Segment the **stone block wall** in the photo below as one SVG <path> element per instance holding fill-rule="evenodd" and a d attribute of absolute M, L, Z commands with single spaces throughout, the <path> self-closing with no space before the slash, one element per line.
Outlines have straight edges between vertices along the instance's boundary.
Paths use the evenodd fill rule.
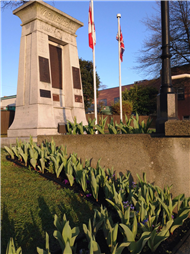
<path fill-rule="evenodd" d="M 110 169 L 113 167 L 116 172 L 121 173 L 125 173 L 130 172 L 134 181 L 138 181 L 136 174 L 139 174 L 142 178 L 143 172 L 146 172 L 147 181 L 161 187 L 173 185 L 172 192 L 174 197 L 183 193 L 188 197 L 190 196 L 190 137 L 157 137 L 153 135 L 147 134 L 112 135 L 106 134 L 108 135 L 68 135 L 46 136 L 38 136 L 37 139 L 38 144 L 46 140 L 50 141 L 53 138 L 57 146 L 62 145 L 66 146 L 69 154 L 74 152 L 81 158 L 83 162 L 87 159 L 92 159 L 92 166 L 95 167 L 99 158 L 101 158 L 100 165 Z"/>

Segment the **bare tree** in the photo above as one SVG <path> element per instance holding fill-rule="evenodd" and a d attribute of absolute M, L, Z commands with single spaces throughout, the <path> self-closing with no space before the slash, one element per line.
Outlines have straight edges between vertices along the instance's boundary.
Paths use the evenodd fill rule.
<path fill-rule="evenodd" d="M 27 2 L 28 1 L 22 0 L 18 0 L 20 1 L 15 0 L 13 1 L 2 1 L 1 4 L 1 9 L 10 8 L 16 8 Z"/>
<path fill-rule="evenodd" d="M 171 67 L 177 66 L 190 63 L 190 2 L 186 1 L 170 1 L 169 4 L 170 31 L 170 52 L 172 56 L 171 59 Z M 143 48 L 140 52 L 140 55 L 137 59 L 138 64 L 137 68 L 141 71 L 148 75 L 151 75 L 155 77 L 159 77 L 162 62 L 160 57 L 162 52 L 161 49 L 162 44 L 161 25 L 161 17 L 160 2 L 157 2 L 158 6 L 156 16 L 148 17 L 142 21 L 146 26 L 147 30 L 151 31 L 151 35 L 143 42 Z"/>

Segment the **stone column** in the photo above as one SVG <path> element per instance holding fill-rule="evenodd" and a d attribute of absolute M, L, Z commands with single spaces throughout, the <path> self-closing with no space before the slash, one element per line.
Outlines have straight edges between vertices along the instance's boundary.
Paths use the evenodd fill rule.
<path fill-rule="evenodd" d="M 16 137 L 46 135 L 53 135 L 58 134 L 58 123 L 62 123 L 66 124 L 67 119 L 73 122 L 75 115 L 78 122 L 83 121 L 83 124 L 87 124 L 84 107 L 83 95 L 76 39 L 76 34 L 77 29 L 83 26 L 83 23 L 64 13 L 42 1 L 30 1 L 13 11 L 13 14 L 19 17 L 22 22 L 22 33 L 20 45 L 20 52 L 17 91 L 16 107 L 15 118 L 13 123 L 8 130 L 8 137 Z"/>

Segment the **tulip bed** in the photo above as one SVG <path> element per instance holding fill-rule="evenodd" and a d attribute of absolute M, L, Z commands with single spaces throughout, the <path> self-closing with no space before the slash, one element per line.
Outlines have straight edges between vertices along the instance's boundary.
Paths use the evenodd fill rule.
<path fill-rule="evenodd" d="M 39 148 L 30 137 L 30 143 L 22 143 L 18 141 L 15 147 L 4 147 L 11 158 L 23 161 L 25 166 L 31 169 L 37 170 L 41 174 L 52 174 L 58 179 L 71 186 L 77 185 L 86 197 L 92 197 L 95 201 L 100 203 L 101 197 L 104 197 L 103 205 L 99 209 L 95 209 L 93 219 L 89 220 L 88 224 L 83 224 L 83 229 L 81 230 L 77 227 L 71 227 L 66 215 L 60 220 L 56 214 L 54 217 L 54 225 L 56 229 L 52 235 L 58 240 L 62 253 L 68 254 L 73 253 L 105 253 L 110 254 L 130 253 L 134 254 L 145 253 L 154 253 L 158 248 L 160 244 L 173 234 L 177 228 L 181 226 L 188 217 L 190 210 L 190 198 L 185 197 L 183 193 L 172 199 L 170 190 L 172 186 L 162 189 L 147 182 L 145 173 L 142 178 L 138 175 L 138 183 L 130 183 L 130 174 L 120 176 L 119 174 L 115 175 L 113 169 L 105 169 L 100 166 L 100 159 L 97 163 L 96 168 L 91 167 L 90 160 L 86 160 L 83 164 L 76 154 L 68 155 L 66 147 L 56 147 L 54 141 L 48 142 L 44 142 Z M 50 254 L 49 241 L 49 236 L 46 232 L 46 240 L 45 249 L 36 248 L 39 254 Z M 7 248 L 7 254 L 14 250 L 14 244 L 11 238 Z M 83 246 L 77 240 L 83 234 Z M 106 251 L 101 248 L 101 242 L 105 242 Z M 97 240 L 102 233 L 101 241 Z M 173 212 L 176 208 L 176 213 Z"/>
<path fill-rule="evenodd" d="M 144 119 L 140 124 L 138 112 L 135 119 L 132 114 L 129 120 L 126 114 L 125 117 L 125 124 L 124 122 L 120 120 L 120 123 L 114 122 L 112 117 L 110 123 L 107 124 L 107 130 L 106 128 L 106 124 L 107 118 L 106 116 L 103 120 L 103 116 L 99 119 L 99 123 L 95 125 L 95 119 L 88 119 L 88 125 L 84 126 L 82 122 L 77 124 L 77 120 L 75 116 L 74 121 L 74 123 L 71 123 L 68 119 L 67 122 L 67 133 L 68 135 L 72 135 L 81 134 L 79 135 L 86 134 L 90 134 L 92 135 L 96 133 L 97 134 L 134 134 L 151 133 L 155 131 L 150 129 L 150 128 L 152 121 L 152 119 L 148 118 L 147 123 L 144 122 Z"/>

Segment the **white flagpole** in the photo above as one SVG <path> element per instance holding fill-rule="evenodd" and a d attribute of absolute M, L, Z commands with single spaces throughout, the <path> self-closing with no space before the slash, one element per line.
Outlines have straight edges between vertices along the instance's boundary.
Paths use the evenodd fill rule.
<path fill-rule="evenodd" d="M 117 14 L 118 22 L 118 43 L 119 59 L 119 89 L 120 105 L 120 120 L 123 121 L 122 110 L 122 96 L 121 81 L 121 63 L 120 54 L 121 50 L 120 45 L 120 22 L 121 14 Z"/>
<path fill-rule="evenodd" d="M 93 72 L 94 88 L 94 109 L 95 117 L 96 121 L 95 119 L 95 124 L 97 124 L 97 100 L 96 85 L 96 77 L 95 62 L 95 51 L 94 36 L 95 36 L 94 33 L 94 17 L 93 4 L 93 0 L 91 0 L 92 14 L 92 32 L 93 48 Z"/>

